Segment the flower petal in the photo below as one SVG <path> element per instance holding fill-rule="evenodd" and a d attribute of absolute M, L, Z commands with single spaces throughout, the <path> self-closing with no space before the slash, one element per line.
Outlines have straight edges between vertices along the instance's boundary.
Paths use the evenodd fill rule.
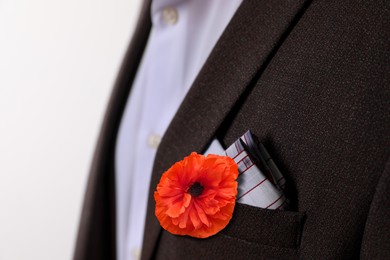
<path fill-rule="evenodd" d="M 209 155 L 206 157 L 196 153 L 191 153 L 191 155 L 176 163 L 162 175 L 160 181 L 154 194 L 156 205 L 155 214 L 162 227 L 173 234 L 182 235 L 187 235 L 199 238 L 203 238 L 211 236 L 215 234 L 225 227 L 229 222 L 232 216 L 236 200 L 237 192 L 237 187 L 238 167 L 232 159 L 225 156 Z M 198 193 L 188 193 L 194 183 L 201 184 L 202 190 Z"/>

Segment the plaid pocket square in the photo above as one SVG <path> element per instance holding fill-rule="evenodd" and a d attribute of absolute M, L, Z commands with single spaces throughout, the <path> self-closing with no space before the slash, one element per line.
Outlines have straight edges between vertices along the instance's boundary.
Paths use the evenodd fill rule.
<path fill-rule="evenodd" d="M 244 135 L 237 140 L 222 153 L 222 147 L 218 149 L 219 142 L 217 145 L 214 141 L 207 152 L 208 153 L 212 153 L 229 156 L 237 163 L 239 169 L 237 202 L 266 209 L 281 209 L 286 210 L 288 207 L 288 201 L 284 194 L 283 190 L 285 186 L 285 179 L 262 144 L 258 144 L 251 132 L 247 131 Z"/>

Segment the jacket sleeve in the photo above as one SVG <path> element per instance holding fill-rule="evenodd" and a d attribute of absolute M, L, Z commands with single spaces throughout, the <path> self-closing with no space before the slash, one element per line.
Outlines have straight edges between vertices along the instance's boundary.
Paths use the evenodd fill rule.
<path fill-rule="evenodd" d="M 388 160 L 386 164 L 385 169 L 381 176 L 378 184 L 375 193 L 369 212 L 362 241 L 361 254 L 361 259 L 390 259 L 390 160 Z"/>

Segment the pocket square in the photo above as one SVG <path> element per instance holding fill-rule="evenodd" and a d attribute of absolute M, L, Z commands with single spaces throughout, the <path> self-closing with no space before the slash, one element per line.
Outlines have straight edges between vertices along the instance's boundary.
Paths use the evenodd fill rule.
<path fill-rule="evenodd" d="M 285 186 L 285 179 L 262 144 L 258 144 L 251 132 L 249 130 L 224 151 L 217 139 L 212 142 L 205 154 L 214 154 L 230 156 L 238 165 L 239 175 L 237 180 L 238 184 L 238 189 L 237 202 L 266 209 L 287 209 L 288 205 L 288 201 L 284 194 L 283 190 Z"/>

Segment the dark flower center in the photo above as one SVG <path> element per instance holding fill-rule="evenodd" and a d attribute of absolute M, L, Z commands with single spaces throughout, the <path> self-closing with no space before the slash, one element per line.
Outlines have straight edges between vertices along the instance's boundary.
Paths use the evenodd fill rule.
<path fill-rule="evenodd" d="M 204 188 L 199 182 L 196 182 L 189 188 L 188 192 L 191 196 L 196 197 L 200 195 L 201 195 L 202 192 Z"/>

